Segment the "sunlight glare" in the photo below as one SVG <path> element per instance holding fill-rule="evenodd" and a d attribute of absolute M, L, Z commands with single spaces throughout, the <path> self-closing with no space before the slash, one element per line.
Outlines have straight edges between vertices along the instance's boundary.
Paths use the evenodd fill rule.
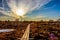
<path fill-rule="evenodd" d="M 17 15 L 22 16 L 25 14 L 25 13 L 24 9 L 19 9 L 16 11 Z"/>

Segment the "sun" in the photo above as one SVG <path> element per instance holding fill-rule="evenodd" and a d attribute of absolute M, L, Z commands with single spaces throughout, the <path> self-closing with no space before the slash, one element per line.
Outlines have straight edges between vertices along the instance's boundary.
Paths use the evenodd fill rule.
<path fill-rule="evenodd" d="M 17 15 L 22 16 L 25 14 L 25 13 L 24 9 L 19 9 L 16 11 Z"/>

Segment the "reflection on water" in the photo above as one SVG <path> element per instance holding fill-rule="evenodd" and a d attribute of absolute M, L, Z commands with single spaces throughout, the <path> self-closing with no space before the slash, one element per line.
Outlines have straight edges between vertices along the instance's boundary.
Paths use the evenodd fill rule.
<path fill-rule="evenodd" d="M 0 29 L 0 32 L 7 32 L 14 31 L 14 29 Z"/>

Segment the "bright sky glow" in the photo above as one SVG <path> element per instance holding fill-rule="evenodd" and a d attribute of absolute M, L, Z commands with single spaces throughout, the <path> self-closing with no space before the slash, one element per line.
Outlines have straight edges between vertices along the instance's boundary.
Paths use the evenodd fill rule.
<path fill-rule="evenodd" d="M 17 15 L 22 16 L 26 13 L 25 12 L 24 9 L 18 9 L 16 12 Z"/>

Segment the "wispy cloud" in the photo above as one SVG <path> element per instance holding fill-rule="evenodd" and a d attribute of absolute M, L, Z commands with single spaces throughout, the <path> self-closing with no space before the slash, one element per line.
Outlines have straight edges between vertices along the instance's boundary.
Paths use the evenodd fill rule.
<path fill-rule="evenodd" d="M 21 8 L 26 8 L 27 13 L 28 11 L 32 11 L 40 8 L 52 0 L 6 0 L 8 5 L 14 13 L 18 8 L 23 7 Z M 17 5 L 17 6 L 16 7 L 16 5 Z"/>
<path fill-rule="evenodd" d="M 46 18 L 46 16 L 40 15 L 33 17 L 33 19 L 45 18 Z"/>
<path fill-rule="evenodd" d="M 15 20 L 15 18 L 7 16 L 0 16 L 0 20 L 2 21 L 9 20 L 13 20 L 11 21 Z"/>
<path fill-rule="evenodd" d="M 44 19 L 47 18 L 46 16 L 42 15 L 36 15 L 38 16 L 31 17 L 26 20 L 32 21 L 30 20 L 35 21 L 39 21 Z"/>
<path fill-rule="evenodd" d="M 16 10 L 20 8 L 22 8 L 26 10 L 26 14 L 27 12 L 32 11 L 40 8 L 51 1 L 51 0 L 5 0 L 7 3 L 12 12 L 14 12 L 14 13 L 6 12 L 6 11 L 5 12 L 3 8 L 0 8 L 0 12 L 2 12 L 4 15 L 8 15 L 8 16 L 16 17 L 16 18 L 19 17 L 15 13 L 16 13 Z M 37 16 L 34 19 L 36 19 L 36 18 L 42 18 L 46 16 L 40 16 L 41 15 Z M 2 10 L 1 9 L 2 9 Z M 3 10 L 3 11 L 2 10 Z M 9 11 L 9 10 L 8 10 Z"/>
<path fill-rule="evenodd" d="M 40 8 L 51 1 L 52 0 L 34 0 L 34 2 L 32 2 L 32 5 L 31 10 L 39 9 Z M 35 3 L 36 3 L 36 4 L 35 5 Z"/>

